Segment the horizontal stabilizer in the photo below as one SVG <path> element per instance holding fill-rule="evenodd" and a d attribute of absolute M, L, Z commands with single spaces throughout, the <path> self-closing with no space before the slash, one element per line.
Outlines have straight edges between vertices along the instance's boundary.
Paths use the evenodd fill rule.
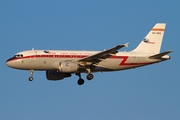
<path fill-rule="evenodd" d="M 174 51 L 167 51 L 165 52 L 151 56 L 148 58 L 152 59 L 156 59 L 161 58 L 161 57 L 170 53 Z"/>

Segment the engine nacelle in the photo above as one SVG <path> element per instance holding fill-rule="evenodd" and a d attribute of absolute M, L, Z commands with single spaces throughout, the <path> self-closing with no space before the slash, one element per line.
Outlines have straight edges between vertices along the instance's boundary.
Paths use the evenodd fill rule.
<path fill-rule="evenodd" d="M 70 73 L 77 72 L 80 67 L 79 64 L 72 62 L 60 62 L 59 65 L 60 67 L 59 68 L 60 72 Z"/>
<path fill-rule="evenodd" d="M 77 63 L 73 62 L 54 62 L 52 65 L 52 67 L 56 70 L 58 70 L 63 73 L 72 73 L 76 72 L 81 69 L 82 69 L 84 68 Z"/>
<path fill-rule="evenodd" d="M 53 71 L 46 71 L 46 78 L 49 80 L 61 80 L 67 77 L 71 77 L 71 74 L 69 73 L 64 73 Z"/>

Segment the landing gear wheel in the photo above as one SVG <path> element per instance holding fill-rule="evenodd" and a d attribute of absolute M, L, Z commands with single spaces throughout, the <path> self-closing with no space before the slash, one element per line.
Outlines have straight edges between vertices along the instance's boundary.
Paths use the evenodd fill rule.
<path fill-rule="evenodd" d="M 94 77 L 93 74 L 88 74 L 87 77 L 88 80 L 94 79 L 92 78 Z"/>
<path fill-rule="evenodd" d="M 29 81 L 32 81 L 33 79 L 33 77 L 29 77 Z"/>
<path fill-rule="evenodd" d="M 32 78 L 34 70 L 30 70 L 30 73 L 31 77 L 29 77 L 29 81 L 32 81 L 33 80 L 33 76 Z"/>
<path fill-rule="evenodd" d="M 77 82 L 79 86 L 80 85 L 84 84 L 84 80 L 83 79 L 79 79 Z"/>

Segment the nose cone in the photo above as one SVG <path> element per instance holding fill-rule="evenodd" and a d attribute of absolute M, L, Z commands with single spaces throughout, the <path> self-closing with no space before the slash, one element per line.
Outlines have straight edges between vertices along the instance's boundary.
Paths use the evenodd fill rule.
<path fill-rule="evenodd" d="M 6 65 L 10 67 L 13 67 L 13 62 L 11 57 L 10 60 L 9 58 L 6 62 Z"/>
<path fill-rule="evenodd" d="M 6 63 L 7 66 L 11 67 L 11 65 L 10 61 L 7 60 Z"/>

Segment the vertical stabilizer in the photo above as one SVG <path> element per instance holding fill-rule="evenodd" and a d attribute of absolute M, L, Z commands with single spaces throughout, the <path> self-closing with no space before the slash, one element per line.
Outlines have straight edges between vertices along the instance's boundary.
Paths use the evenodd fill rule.
<path fill-rule="evenodd" d="M 158 54 L 160 51 L 162 41 L 165 29 L 166 23 L 157 23 L 151 30 L 147 35 L 138 46 L 137 48 L 133 50 L 133 52 L 137 52 L 150 53 Z"/>

